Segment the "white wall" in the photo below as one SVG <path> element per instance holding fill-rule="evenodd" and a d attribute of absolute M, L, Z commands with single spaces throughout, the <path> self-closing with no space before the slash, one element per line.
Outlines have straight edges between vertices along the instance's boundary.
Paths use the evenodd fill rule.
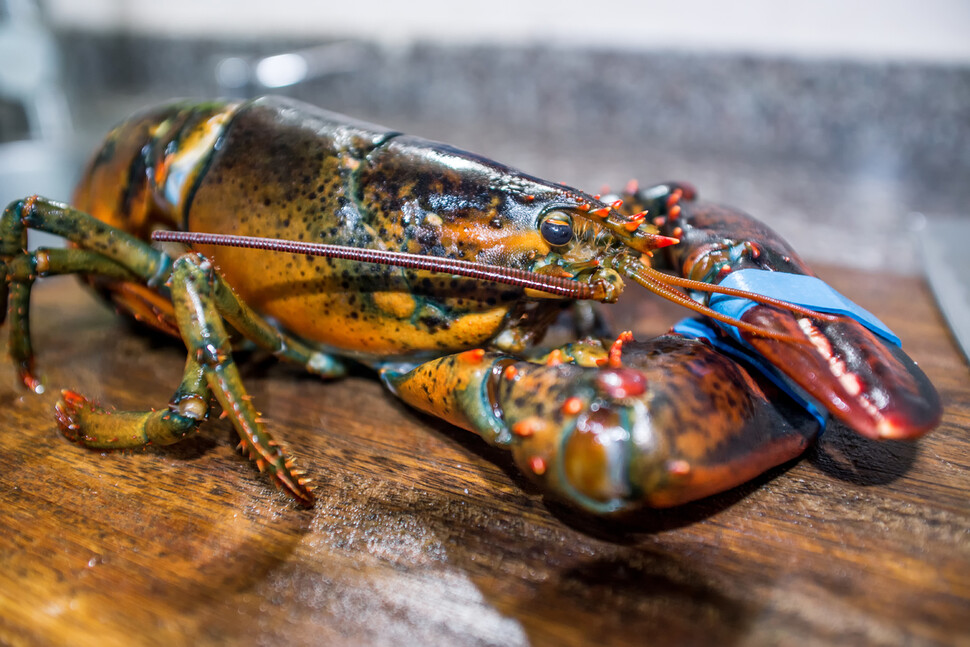
<path fill-rule="evenodd" d="M 492 0 L 484 4 L 454 0 L 386 0 L 329 2 L 316 0 L 57 0 L 43 0 L 56 25 L 96 29 L 120 29 L 144 33 L 218 37 L 241 36 L 355 36 L 395 45 L 421 40 L 483 43 L 510 42 L 648 49 L 674 49 L 760 53 L 814 57 L 970 62 L 970 0 L 664 0 L 633 2 L 621 0 L 575 3 L 564 0 Z"/>

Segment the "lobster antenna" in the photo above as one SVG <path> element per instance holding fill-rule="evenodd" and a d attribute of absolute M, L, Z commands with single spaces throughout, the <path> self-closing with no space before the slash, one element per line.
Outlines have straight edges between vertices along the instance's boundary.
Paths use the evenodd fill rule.
<path fill-rule="evenodd" d="M 598 295 L 597 287 L 559 276 L 552 276 L 524 270 L 443 257 L 429 256 L 402 252 L 259 237 L 193 232 L 159 230 L 152 233 L 152 241 L 237 247 L 332 258 L 444 273 L 531 289 L 572 299 L 595 299 Z"/>
<path fill-rule="evenodd" d="M 560 276 L 552 276 L 524 270 L 443 257 L 429 256 L 402 252 L 270 238 L 211 233 L 159 230 L 152 233 L 152 241 L 236 247 L 332 258 L 444 273 L 531 289 L 566 298 L 586 300 L 600 298 L 600 286 L 582 283 Z M 781 301 L 735 289 L 721 287 L 671 276 L 638 264 L 636 269 L 621 261 L 621 271 L 641 285 L 667 299 L 708 316 L 766 338 L 789 342 L 806 343 L 806 340 L 766 329 L 717 313 L 673 289 L 672 285 L 739 296 L 811 316 L 828 319 L 826 315 Z"/>

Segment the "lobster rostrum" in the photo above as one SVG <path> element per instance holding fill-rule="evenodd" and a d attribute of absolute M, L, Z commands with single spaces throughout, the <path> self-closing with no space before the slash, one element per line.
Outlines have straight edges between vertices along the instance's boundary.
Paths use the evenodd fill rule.
<path fill-rule="evenodd" d="M 699 203 L 688 186 L 669 184 L 603 198 L 541 180 L 469 153 L 279 98 L 243 102 L 180 103 L 149 110 L 113 130 L 89 165 L 69 206 L 34 196 L 10 203 L 0 220 L 0 267 L 10 326 L 9 351 L 28 389 L 44 389 L 34 372 L 28 315 L 31 285 L 41 275 L 80 273 L 123 312 L 184 341 L 189 351 L 182 380 L 165 409 L 113 412 L 65 390 L 56 414 L 65 435 L 90 448 L 122 448 L 171 443 L 195 431 L 215 399 L 232 420 L 244 451 L 298 502 L 312 504 L 308 480 L 266 430 L 239 378 L 231 351 L 245 339 L 326 378 L 341 376 L 350 360 L 371 366 L 401 399 L 511 449 L 517 463 L 549 492 L 593 512 L 609 513 L 644 505 L 671 506 L 726 489 L 801 453 L 819 431 L 819 424 L 794 408 L 776 383 L 813 400 L 861 433 L 872 437 L 913 438 L 936 426 L 941 413 L 936 391 L 911 360 L 855 307 L 837 311 L 815 298 L 799 304 L 777 289 L 717 286 L 739 270 L 755 269 L 765 275 L 810 273 L 785 243 L 757 222 L 737 212 Z M 549 351 L 534 347 L 563 309 L 575 300 L 616 301 L 627 278 L 718 321 L 729 332 L 710 330 L 704 343 L 677 333 L 639 344 L 626 333 L 611 343 L 586 339 Z M 67 237 L 70 248 L 26 251 L 28 228 Z"/>

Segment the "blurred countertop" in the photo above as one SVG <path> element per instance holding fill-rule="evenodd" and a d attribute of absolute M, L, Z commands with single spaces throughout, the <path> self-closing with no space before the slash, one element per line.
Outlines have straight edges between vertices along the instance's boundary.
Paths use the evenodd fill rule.
<path fill-rule="evenodd" d="M 335 111 L 480 153 L 538 176 L 598 193 L 604 185 L 618 187 L 634 177 L 644 184 L 680 179 L 694 184 L 703 198 L 741 208 L 775 228 L 809 261 L 904 274 L 922 273 L 915 235 L 929 219 L 970 217 L 970 68 L 950 65 L 861 62 L 702 54 L 418 44 L 404 49 L 366 42 L 214 41 L 65 32 L 57 34 L 65 65 L 62 75 L 77 134 L 63 149 L 66 160 L 52 189 L 37 181 L 33 192 L 53 192 L 55 198 L 67 199 L 70 179 L 110 127 L 140 107 L 177 97 L 284 93 Z M 299 84 L 269 89 L 253 82 L 234 88 L 216 83 L 216 68 L 228 58 L 253 64 L 276 53 L 311 51 L 318 71 Z"/>

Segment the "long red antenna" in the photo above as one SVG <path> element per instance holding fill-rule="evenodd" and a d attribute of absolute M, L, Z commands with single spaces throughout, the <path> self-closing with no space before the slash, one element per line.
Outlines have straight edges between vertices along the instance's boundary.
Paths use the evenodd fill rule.
<path fill-rule="evenodd" d="M 325 257 L 444 273 L 531 289 L 572 299 L 596 299 L 602 291 L 595 286 L 558 276 L 552 276 L 524 270 L 448 258 L 365 248 L 268 238 L 221 234 L 159 230 L 152 233 L 152 241 L 237 247 Z"/>

